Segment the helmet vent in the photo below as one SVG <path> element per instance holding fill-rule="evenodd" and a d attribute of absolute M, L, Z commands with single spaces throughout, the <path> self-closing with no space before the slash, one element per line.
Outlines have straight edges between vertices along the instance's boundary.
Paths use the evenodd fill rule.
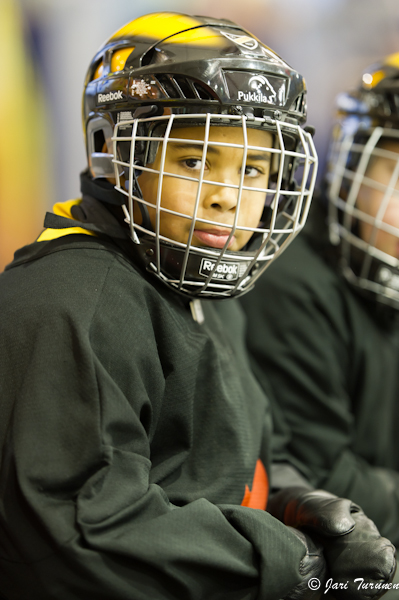
<path fill-rule="evenodd" d="M 170 98 L 177 99 L 181 99 L 181 98 L 194 100 L 198 99 L 205 100 L 214 100 L 215 98 L 207 87 L 200 83 L 192 80 L 181 75 L 157 74 L 156 77 L 166 93 Z"/>
<path fill-rule="evenodd" d="M 181 98 L 183 94 L 179 93 L 179 89 L 174 82 L 171 76 L 166 74 L 157 74 L 157 78 L 159 82 L 164 89 L 165 93 L 171 98 Z"/>
<path fill-rule="evenodd" d="M 305 114 L 305 95 L 301 93 L 296 100 L 293 105 L 293 111 L 301 114 Z"/>
<path fill-rule="evenodd" d="M 193 86 L 198 95 L 199 98 L 203 100 L 213 100 L 215 99 L 208 89 L 204 86 L 201 84 L 197 82 L 193 82 Z"/>
<path fill-rule="evenodd" d="M 179 76 L 175 76 L 173 81 L 177 84 L 181 91 L 183 96 L 184 97 L 188 99 L 196 99 L 197 97 L 196 93 L 190 85 L 190 83 L 185 77 Z"/>

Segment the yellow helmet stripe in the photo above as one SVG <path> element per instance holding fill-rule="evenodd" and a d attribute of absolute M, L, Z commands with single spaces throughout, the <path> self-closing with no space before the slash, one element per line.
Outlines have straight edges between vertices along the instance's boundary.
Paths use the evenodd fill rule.
<path fill-rule="evenodd" d="M 214 47 L 216 46 L 223 47 L 227 41 L 222 36 L 218 35 L 209 27 L 202 27 L 200 28 L 193 29 L 179 33 L 168 39 L 168 43 L 185 44 L 192 44 L 198 46 Z"/>
<path fill-rule="evenodd" d="M 116 32 L 110 39 L 111 40 L 131 36 L 141 36 L 152 39 L 163 39 L 187 29 L 197 27 L 203 23 L 187 15 L 169 12 L 162 13 L 154 13 L 140 17 L 127 24 Z"/>

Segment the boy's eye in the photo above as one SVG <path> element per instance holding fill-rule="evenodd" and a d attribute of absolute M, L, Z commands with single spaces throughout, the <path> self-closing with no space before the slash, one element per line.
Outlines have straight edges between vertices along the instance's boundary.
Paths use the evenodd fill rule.
<path fill-rule="evenodd" d="M 200 170 L 201 166 L 201 159 L 199 158 L 188 158 L 190 159 L 185 159 L 183 162 L 184 166 L 191 170 Z"/>
<path fill-rule="evenodd" d="M 245 168 L 245 176 L 253 178 L 259 176 L 261 173 L 260 169 L 256 168 L 257 167 L 249 166 L 247 165 Z"/>

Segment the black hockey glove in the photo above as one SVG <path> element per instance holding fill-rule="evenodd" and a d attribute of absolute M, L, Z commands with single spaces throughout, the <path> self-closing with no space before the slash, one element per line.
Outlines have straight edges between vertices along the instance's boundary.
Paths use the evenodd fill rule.
<path fill-rule="evenodd" d="M 327 565 L 328 575 L 337 586 L 331 590 L 336 599 L 349 600 L 357 600 L 361 598 L 377 599 L 388 590 L 382 586 L 391 582 L 396 570 L 395 548 L 387 539 L 382 537 L 375 525 L 364 513 L 361 508 L 347 499 L 343 499 L 322 490 L 312 490 L 291 487 L 280 490 L 270 499 L 267 509 L 271 514 L 289 526 L 302 529 L 318 540 L 322 544 Z"/>
<path fill-rule="evenodd" d="M 324 585 L 326 578 L 327 570 L 322 545 L 300 530 L 288 527 L 302 542 L 306 549 L 305 555 L 301 561 L 299 568 L 300 573 L 302 576 L 302 580 L 283 600 L 319 600 L 324 592 Z M 315 578 L 321 582 L 321 584 L 318 592 L 313 590 L 309 582 Z"/>

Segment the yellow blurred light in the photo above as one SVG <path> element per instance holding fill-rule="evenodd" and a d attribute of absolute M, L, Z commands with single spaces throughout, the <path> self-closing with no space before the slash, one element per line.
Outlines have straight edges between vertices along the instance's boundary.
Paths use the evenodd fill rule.
<path fill-rule="evenodd" d="M 373 78 L 371 74 L 364 74 L 362 80 L 363 78 L 363 82 L 367 85 L 371 85 L 373 80 Z"/>
<path fill-rule="evenodd" d="M 362 79 L 365 86 L 366 87 L 370 89 L 371 88 L 375 87 L 385 76 L 385 72 L 384 70 L 380 70 L 370 74 L 364 74 Z"/>
<path fill-rule="evenodd" d="M 387 56 L 384 62 L 384 64 L 398 68 L 399 68 L 399 52 L 397 52 Z"/>
<path fill-rule="evenodd" d="M 22 20 L 19 5 L 15 0 L 0 0 L 0 55 L 8 59 L 2 61 L 1 74 L 0 115 L 0 272 L 11 259 L 15 250 L 35 240 L 42 229 L 45 209 L 48 202 L 50 175 L 46 155 L 48 148 L 46 141 L 47 122 L 43 98 L 38 80 L 30 62 L 30 58 L 24 43 Z"/>

